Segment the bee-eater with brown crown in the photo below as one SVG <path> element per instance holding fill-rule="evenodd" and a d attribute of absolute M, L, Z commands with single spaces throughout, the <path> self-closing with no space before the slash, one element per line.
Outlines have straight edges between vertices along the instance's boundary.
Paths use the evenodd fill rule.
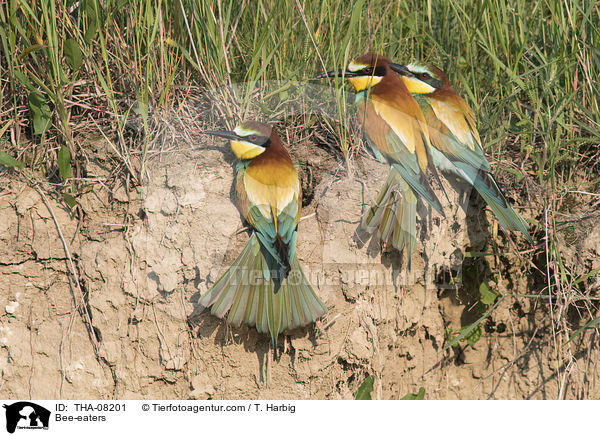
<path fill-rule="evenodd" d="M 239 160 L 236 166 L 236 194 L 238 207 L 242 215 L 254 230 L 243 251 L 233 264 L 199 300 L 200 306 L 211 307 L 211 313 L 222 319 L 228 311 L 227 322 L 237 326 L 243 323 L 255 326 L 260 333 L 270 332 L 275 353 L 279 333 L 287 329 L 303 326 L 315 321 L 326 312 L 327 308 L 315 293 L 303 272 L 296 254 L 297 229 L 301 210 L 302 194 L 297 172 L 277 133 L 269 126 L 253 121 L 241 123 L 232 131 L 208 131 L 204 133 L 229 139 L 232 150 Z"/>
<path fill-rule="evenodd" d="M 390 59 L 376 54 L 367 54 L 351 61 L 346 71 L 331 71 L 316 78 L 343 76 L 351 83 L 357 93 L 355 98 L 361 123 L 367 135 L 370 148 L 377 159 L 390 165 L 390 171 L 376 203 L 364 217 L 361 226 L 371 234 L 376 228 L 379 237 L 384 244 L 390 244 L 399 251 L 405 246 L 409 269 L 411 264 L 411 257 L 416 249 L 416 212 L 417 196 L 424 198 L 434 209 L 444 216 L 442 207 L 430 184 L 427 176 L 432 173 L 437 177 L 428 155 L 429 141 L 428 129 L 421 109 L 398 75 L 390 69 Z"/>
<path fill-rule="evenodd" d="M 413 63 L 406 66 L 390 63 L 390 67 L 399 74 L 408 89 L 418 102 L 430 127 L 429 132 L 431 140 L 431 154 L 434 165 L 441 170 L 451 172 L 467 182 L 476 189 L 495 214 L 503 228 L 520 232 L 532 243 L 528 230 L 529 225 L 509 204 L 492 175 L 490 166 L 485 156 L 477 129 L 473 112 L 462 97 L 453 89 L 446 74 L 437 67 Z"/>

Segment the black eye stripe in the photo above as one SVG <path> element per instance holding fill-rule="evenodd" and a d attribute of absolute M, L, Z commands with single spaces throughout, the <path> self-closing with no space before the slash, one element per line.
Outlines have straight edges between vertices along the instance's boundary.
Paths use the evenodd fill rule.
<path fill-rule="evenodd" d="M 414 76 L 419 80 L 425 83 L 426 83 L 434 88 L 439 89 L 443 87 L 443 83 L 442 81 L 431 76 L 429 73 L 425 72 L 421 73 L 417 72 L 413 72 Z"/>
<path fill-rule="evenodd" d="M 386 74 L 386 70 L 385 66 L 379 66 L 375 68 L 375 71 L 374 75 L 379 76 L 383 76 Z"/>
<path fill-rule="evenodd" d="M 364 75 L 374 76 L 381 77 L 385 75 L 386 74 L 386 70 L 385 66 L 377 66 L 373 71 L 373 67 L 367 67 L 361 70 L 361 73 Z"/>
<path fill-rule="evenodd" d="M 263 147 L 267 147 L 270 145 L 270 141 L 269 137 L 261 135 L 251 134 L 251 135 L 244 137 L 243 138 L 243 139 L 256 145 L 259 145 Z"/>

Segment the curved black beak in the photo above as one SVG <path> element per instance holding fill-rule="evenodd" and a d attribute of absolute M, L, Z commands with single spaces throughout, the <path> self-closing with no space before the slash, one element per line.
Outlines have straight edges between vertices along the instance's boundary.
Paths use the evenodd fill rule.
<path fill-rule="evenodd" d="M 233 131 L 221 130 L 211 130 L 202 132 L 204 134 L 222 137 L 225 138 L 232 140 L 238 139 L 238 135 L 234 132 Z"/>
<path fill-rule="evenodd" d="M 324 73 L 321 74 L 315 77 L 315 79 L 320 79 L 328 77 L 341 77 L 343 76 L 347 78 L 348 77 L 353 77 L 357 75 L 356 73 L 349 71 L 345 71 L 345 72 L 341 69 L 340 69 L 336 71 L 335 70 Z"/>
<path fill-rule="evenodd" d="M 415 75 L 411 72 L 410 72 L 406 66 L 399 64 L 390 62 L 389 65 L 390 68 L 401 75 L 409 77 L 413 77 Z"/>

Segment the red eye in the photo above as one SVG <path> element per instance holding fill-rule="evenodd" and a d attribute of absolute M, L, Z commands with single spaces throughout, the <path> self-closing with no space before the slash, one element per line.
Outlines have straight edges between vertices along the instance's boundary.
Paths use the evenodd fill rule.
<path fill-rule="evenodd" d="M 250 138 L 251 141 L 256 141 L 257 139 L 257 135 L 251 135 Z"/>
<path fill-rule="evenodd" d="M 432 77 L 427 73 L 423 73 L 419 76 L 423 79 L 428 79 Z"/>
<path fill-rule="evenodd" d="M 369 67 L 367 68 L 366 68 L 363 70 L 365 74 L 371 74 L 373 72 L 373 68 Z"/>

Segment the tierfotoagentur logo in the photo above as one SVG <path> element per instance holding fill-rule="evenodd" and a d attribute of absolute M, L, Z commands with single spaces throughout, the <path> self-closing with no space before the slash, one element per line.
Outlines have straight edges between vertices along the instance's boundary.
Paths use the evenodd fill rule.
<path fill-rule="evenodd" d="M 7 405 L 2 405 L 6 410 L 6 428 L 9 433 L 14 433 L 16 429 L 48 429 L 50 417 L 50 411 L 43 407 L 31 402 L 22 401 Z"/>

